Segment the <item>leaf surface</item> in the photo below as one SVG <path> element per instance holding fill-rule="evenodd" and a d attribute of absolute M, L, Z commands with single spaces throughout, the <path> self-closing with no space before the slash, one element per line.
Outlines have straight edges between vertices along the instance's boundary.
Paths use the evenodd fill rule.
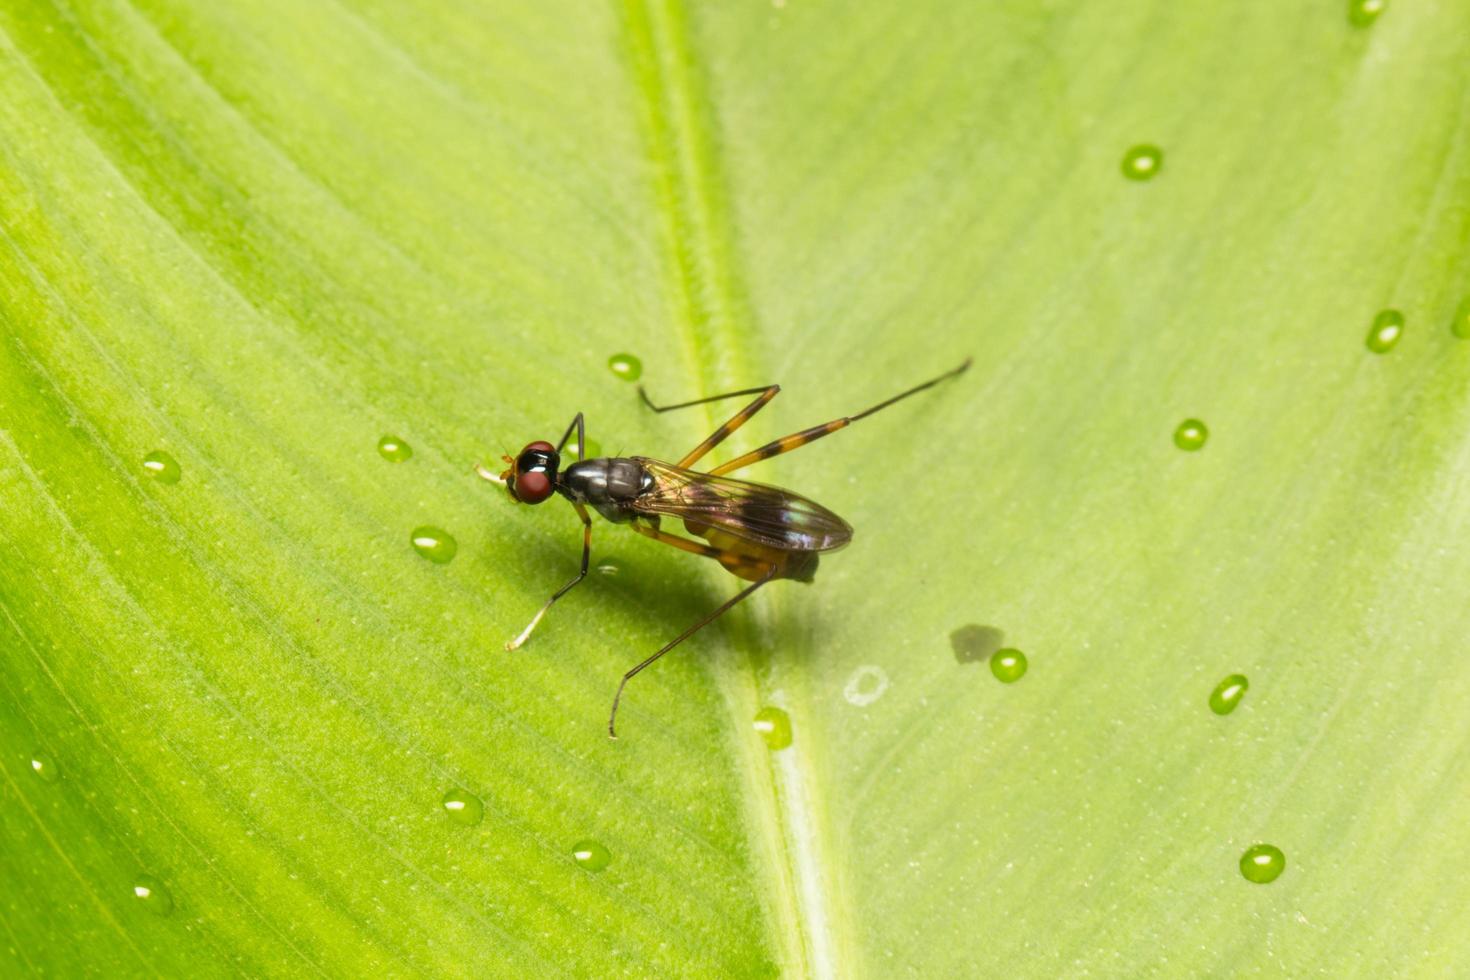
<path fill-rule="evenodd" d="M 1450 975 L 1470 970 L 1468 635 L 1470 631 L 1470 339 L 1470 205 L 1470 12 L 1455 4 L 1397 4 L 1365 28 L 1341 4 L 821 3 L 667 4 L 49 0 L 0 8 L 0 856 L 0 972 L 329 975 Z M 616 744 L 602 732 L 619 675 L 735 591 L 724 573 L 600 521 L 591 574 L 514 654 L 503 646 L 576 567 L 579 527 L 564 504 L 519 509 L 471 468 L 561 431 L 578 410 L 603 451 L 678 459 L 738 403 L 653 416 L 606 362 L 631 352 L 659 402 L 780 381 L 785 392 L 714 458 L 865 407 L 973 356 L 968 374 L 746 475 L 812 496 L 854 524 L 854 544 L 824 559 L 815 585 L 779 582 L 630 684 Z M 1267 886 L 1245 880 L 1237 862 L 1258 841 L 1282 848 L 1287 870 Z M 772 752 L 750 721 L 768 706 L 789 713 L 793 744 Z M 1024 678 L 999 684 L 982 657 L 1001 642 L 1027 654 Z M 1379 354 L 1364 339 L 1381 309 L 1403 312 L 1403 336 Z M 454 537 L 452 561 L 424 561 L 409 541 L 424 526 Z M 1250 680 L 1236 711 L 1212 714 L 1209 692 L 1235 672 Z M 1124 154 L 1143 144 L 1163 151 L 1150 180 L 1124 176 Z M 1201 449 L 1177 449 L 1173 432 L 1187 418 L 1208 428 Z M 597 872 L 572 858 L 590 840 L 612 858 Z M 374 448 L 387 435 L 412 448 L 395 463 Z"/>

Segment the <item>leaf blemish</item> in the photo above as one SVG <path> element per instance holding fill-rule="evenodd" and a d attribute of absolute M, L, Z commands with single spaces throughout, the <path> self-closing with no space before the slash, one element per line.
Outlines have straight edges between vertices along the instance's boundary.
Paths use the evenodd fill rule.
<path fill-rule="evenodd" d="M 1004 644 L 1004 632 L 997 628 L 978 624 L 967 624 L 953 631 L 950 635 L 950 643 L 956 660 L 961 664 L 979 662 L 988 658 Z"/>
<path fill-rule="evenodd" d="M 851 704 L 861 707 L 871 704 L 883 696 L 889 685 L 889 678 L 883 669 L 874 665 L 864 665 L 857 668 L 851 675 L 844 688 L 844 697 Z"/>

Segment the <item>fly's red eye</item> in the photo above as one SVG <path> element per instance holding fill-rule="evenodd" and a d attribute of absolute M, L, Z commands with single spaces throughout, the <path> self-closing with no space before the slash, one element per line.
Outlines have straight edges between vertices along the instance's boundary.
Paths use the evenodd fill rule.
<path fill-rule="evenodd" d="M 555 489 L 559 464 L 559 454 L 550 443 L 538 440 L 528 444 L 512 464 L 513 478 L 508 485 L 513 496 L 521 502 L 534 504 L 547 500 Z"/>
<path fill-rule="evenodd" d="M 544 501 L 551 495 L 553 488 L 552 483 L 545 472 L 538 471 L 522 472 L 516 476 L 514 483 L 514 494 L 521 502 L 534 504 Z"/>

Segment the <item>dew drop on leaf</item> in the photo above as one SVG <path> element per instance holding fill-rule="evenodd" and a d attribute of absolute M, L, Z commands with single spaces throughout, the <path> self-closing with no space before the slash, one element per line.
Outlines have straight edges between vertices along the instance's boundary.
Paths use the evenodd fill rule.
<path fill-rule="evenodd" d="M 153 914 L 160 916 L 168 916 L 173 910 L 174 906 L 172 897 L 166 887 L 157 879 L 148 875 L 139 875 L 132 884 L 132 894 L 141 905 Z"/>
<path fill-rule="evenodd" d="M 424 558 L 437 564 L 445 564 L 452 560 L 457 551 L 457 541 L 443 529 L 431 526 L 419 526 L 412 531 L 410 539 L 414 550 Z"/>
<path fill-rule="evenodd" d="M 1179 449 L 1187 451 L 1197 451 L 1203 447 L 1208 437 L 1208 429 L 1203 421 L 1191 418 L 1185 420 L 1179 424 L 1174 433 L 1173 439 L 1175 444 Z"/>
<path fill-rule="evenodd" d="M 1228 715 L 1237 708 L 1249 687 L 1247 676 L 1240 674 L 1232 674 L 1219 682 L 1210 695 L 1209 700 L 1210 709 L 1218 715 Z"/>
<path fill-rule="evenodd" d="M 596 566 L 596 571 L 600 574 L 609 577 L 616 577 L 622 573 L 622 566 L 616 559 L 608 558 L 600 561 Z"/>
<path fill-rule="evenodd" d="M 593 459 L 602 457 L 602 447 L 598 441 L 589 437 L 584 440 L 582 459 Z M 569 440 L 562 453 L 562 462 L 564 466 L 577 461 L 577 457 L 575 437 Z"/>
<path fill-rule="evenodd" d="M 1454 335 L 1462 339 L 1470 339 L 1470 296 L 1467 296 L 1459 305 L 1451 322 L 1451 330 Z"/>
<path fill-rule="evenodd" d="M 627 353 L 619 353 L 610 357 L 608 363 L 609 369 L 617 376 L 627 381 L 635 381 L 641 376 L 642 368 L 641 361 L 634 355 Z"/>
<path fill-rule="evenodd" d="M 1357 27 L 1366 27 L 1372 24 L 1387 8 L 1387 0 L 1349 0 L 1348 7 L 1348 17 L 1351 24 Z"/>
<path fill-rule="evenodd" d="M 610 851 L 602 844 L 593 840 L 582 840 L 573 846 L 572 855 L 577 865 L 590 872 L 599 872 L 604 869 L 610 864 L 612 857 Z"/>
<path fill-rule="evenodd" d="M 1392 309 L 1385 309 L 1374 317 L 1367 336 L 1366 345 L 1370 351 L 1381 354 L 1391 351 L 1401 337 L 1405 323 L 1404 316 L 1399 311 Z"/>
<path fill-rule="evenodd" d="M 778 750 L 789 747 L 792 743 L 792 729 L 790 717 L 784 710 L 773 706 L 763 708 L 754 716 L 753 726 L 771 750 Z"/>
<path fill-rule="evenodd" d="M 145 473 L 159 483 L 168 484 L 175 484 L 181 479 L 181 468 L 177 461 L 169 454 L 159 449 L 149 453 L 143 458 L 142 465 Z"/>
<path fill-rule="evenodd" d="M 1024 676 L 1028 668 L 1028 660 L 1022 651 L 1012 648 L 1004 648 L 994 652 L 990 659 L 990 667 L 994 676 L 1003 683 L 1014 683 Z"/>
<path fill-rule="evenodd" d="M 378 442 L 378 452 L 385 459 L 392 462 L 402 462 L 411 458 L 413 454 L 411 447 L 400 438 L 390 435 L 384 435 Z"/>
<path fill-rule="evenodd" d="M 1163 159 L 1163 151 L 1156 146 L 1145 144 L 1141 144 L 1130 148 L 1124 155 L 1121 167 L 1123 175 L 1131 180 L 1142 181 L 1152 179 L 1161 171 Z"/>
<path fill-rule="evenodd" d="M 483 818 L 484 809 L 482 801 L 476 796 L 464 790 L 456 788 L 445 793 L 442 799 L 442 805 L 447 815 L 455 822 L 467 826 L 479 825 Z"/>
<path fill-rule="evenodd" d="M 31 754 L 30 765 L 33 772 L 45 782 L 56 782 L 60 776 L 58 767 L 53 757 L 48 753 L 42 750 L 37 750 Z"/>
<path fill-rule="evenodd" d="M 1269 844 L 1256 844 L 1246 850 L 1240 860 L 1240 869 L 1243 876 L 1251 882 L 1263 884 L 1272 882 L 1284 872 L 1286 860 L 1284 854 L 1279 848 Z"/>
<path fill-rule="evenodd" d="M 1004 635 L 1002 631 L 994 627 L 972 624 L 968 624 L 953 631 L 950 635 L 950 643 L 956 659 L 959 663 L 969 663 L 981 661 L 987 658 L 1002 646 Z"/>

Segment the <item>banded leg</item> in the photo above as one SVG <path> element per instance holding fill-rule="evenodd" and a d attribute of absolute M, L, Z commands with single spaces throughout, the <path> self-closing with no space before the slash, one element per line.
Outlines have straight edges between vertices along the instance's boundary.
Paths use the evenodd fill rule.
<path fill-rule="evenodd" d="M 526 643 L 534 629 L 548 610 L 557 600 L 585 578 L 588 572 L 590 553 L 590 535 L 592 526 L 590 517 L 583 504 L 574 502 L 573 505 L 584 525 L 582 557 L 579 573 L 555 592 L 546 602 L 517 637 L 506 643 L 506 650 L 514 651 Z"/>
<path fill-rule="evenodd" d="M 664 531 L 656 526 L 635 520 L 629 525 L 634 531 L 650 538 L 693 554 L 718 560 L 728 569 L 733 565 L 745 566 L 746 569 L 754 572 L 768 570 L 772 567 L 770 563 L 725 551 L 711 545 Z"/>
<path fill-rule="evenodd" d="M 657 413 L 699 405 L 734 397 L 753 394 L 758 395 L 752 402 L 718 428 L 713 433 L 676 463 L 681 468 L 689 468 L 757 413 L 779 393 L 781 386 L 775 385 L 746 389 L 661 407 L 654 405 L 648 397 L 644 389 L 640 384 L 639 393 L 646 405 Z"/>
<path fill-rule="evenodd" d="M 963 373 L 972 363 L 968 357 L 960 366 L 903 392 L 855 415 L 840 418 L 778 439 L 729 461 L 709 471 L 710 475 L 722 475 L 763 460 L 794 450 L 834 432 L 838 431 L 899 401 L 936 385 L 945 380 Z"/>
<path fill-rule="evenodd" d="M 575 429 L 577 436 L 577 462 L 585 458 L 584 449 L 585 444 L 584 417 L 582 412 L 578 412 L 556 447 L 559 455 Z"/>
<path fill-rule="evenodd" d="M 776 575 L 773 568 L 767 575 L 751 584 L 647 658 L 625 673 L 620 682 L 613 700 L 608 727 L 609 739 L 616 739 L 615 720 L 621 696 L 628 681 L 683 641 L 742 601 Z"/>

